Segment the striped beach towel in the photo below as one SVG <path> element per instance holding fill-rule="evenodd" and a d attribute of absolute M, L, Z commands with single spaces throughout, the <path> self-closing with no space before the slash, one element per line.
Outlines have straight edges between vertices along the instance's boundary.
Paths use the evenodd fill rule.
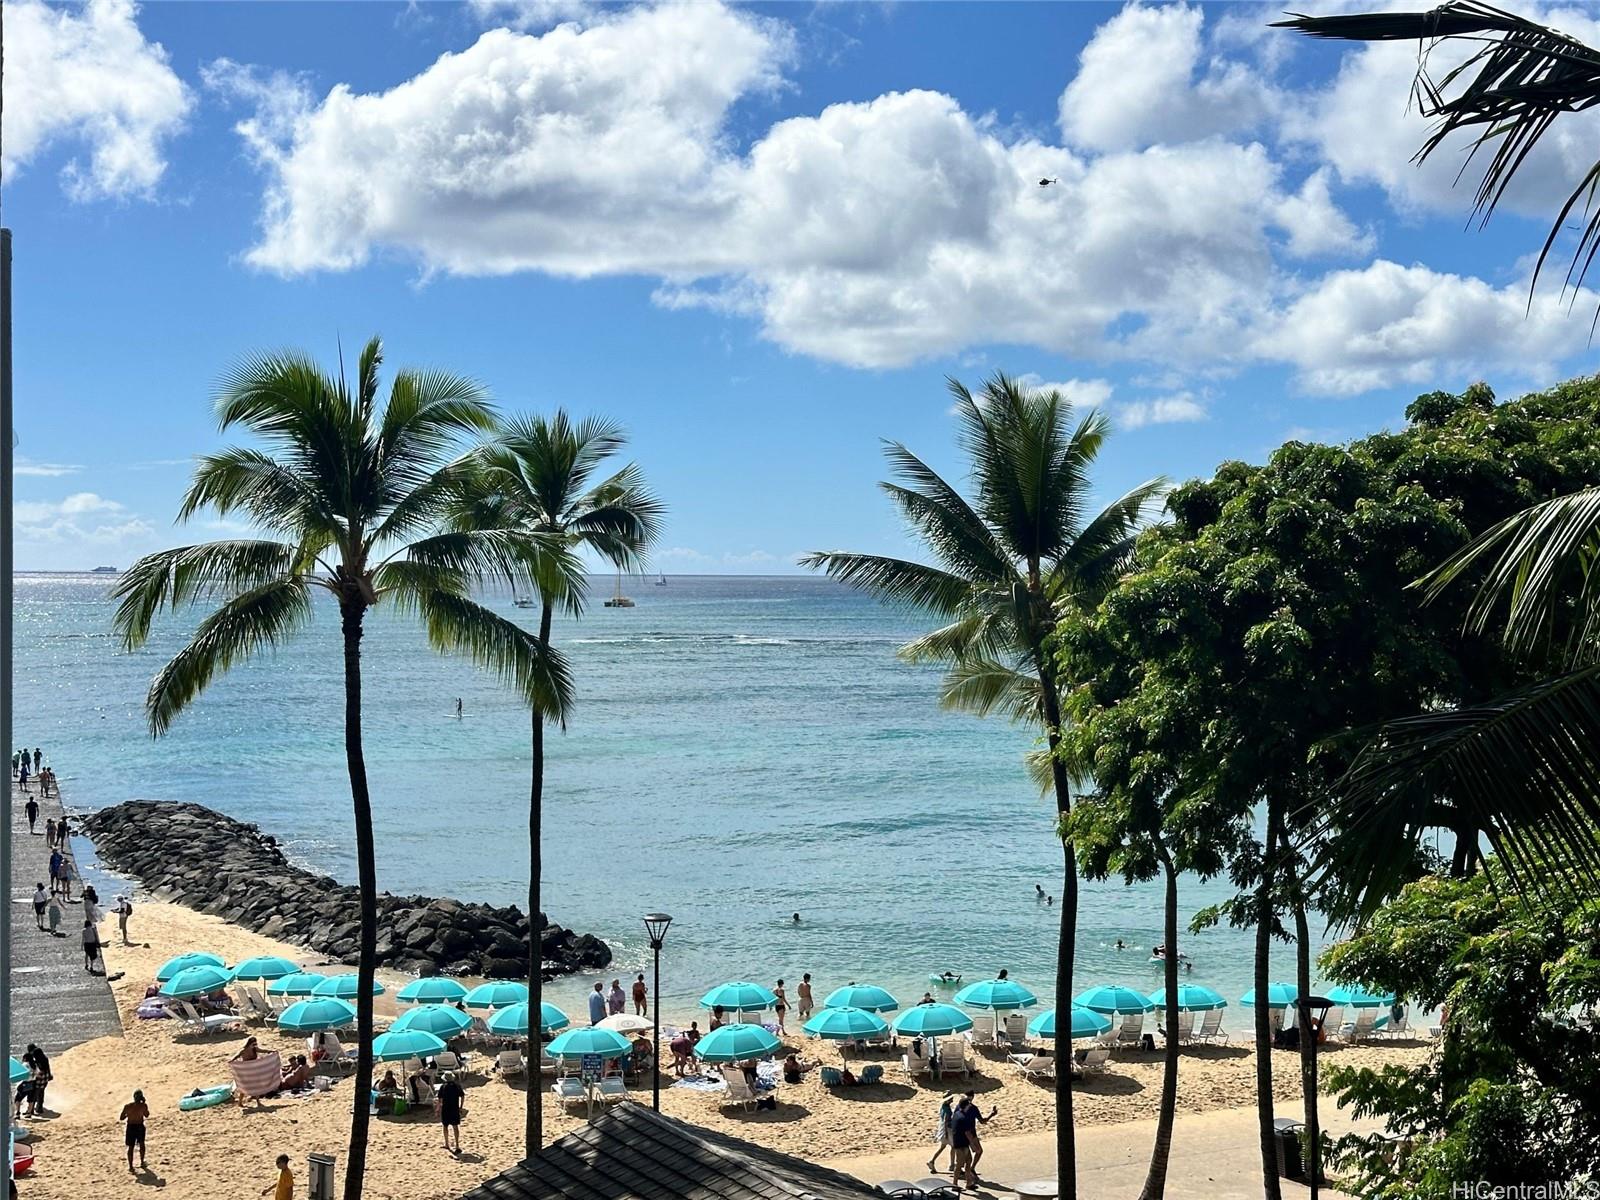
<path fill-rule="evenodd" d="M 234 1078 L 238 1095 L 254 1098 L 269 1095 L 279 1090 L 282 1076 L 279 1053 L 274 1051 L 259 1054 L 254 1060 L 235 1060 L 230 1062 L 230 1070 Z"/>

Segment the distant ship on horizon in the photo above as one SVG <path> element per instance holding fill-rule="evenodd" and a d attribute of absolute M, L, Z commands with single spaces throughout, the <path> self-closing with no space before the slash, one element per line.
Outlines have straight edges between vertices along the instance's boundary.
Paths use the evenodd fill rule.
<path fill-rule="evenodd" d="M 90 573 L 97 574 L 120 574 L 119 569 L 115 566 L 105 565 L 94 568 Z"/>

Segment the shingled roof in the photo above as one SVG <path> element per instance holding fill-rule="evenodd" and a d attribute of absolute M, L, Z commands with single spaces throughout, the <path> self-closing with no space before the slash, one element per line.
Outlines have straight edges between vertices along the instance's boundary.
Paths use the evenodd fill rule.
<path fill-rule="evenodd" d="M 462 1200 L 864 1200 L 883 1200 L 878 1190 L 854 1177 L 660 1114 L 645 1106 L 625 1101 L 547 1147 L 538 1158 L 526 1160 L 466 1193 Z"/>

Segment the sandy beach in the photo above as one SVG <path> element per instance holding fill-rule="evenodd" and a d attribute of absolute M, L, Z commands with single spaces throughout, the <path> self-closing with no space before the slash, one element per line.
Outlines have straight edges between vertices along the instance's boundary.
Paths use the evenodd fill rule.
<path fill-rule="evenodd" d="M 298 1166 L 311 1151 L 344 1154 L 351 1091 L 348 1082 L 306 1099 L 268 1099 L 261 1107 L 229 1105 L 184 1114 L 176 1106 L 181 1095 L 229 1080 L 226 1063 L 247 1034 L 179 1035 L 169 1021 L 141 1021 L 132 1014 L 160 963 L 181 949 L 204 948 L 232 960 L 274 952 L 298 961 L 316 961 L 306 952 L 174 905 L 137 897 L 129 932 L 139 945 L 120 947 L 113 918 L 102 929 L 109 970 L 125 974 L 112 985 L 125 1035 L 99 1038 L 56 1057 L 48 1104 L 56 1116 L 32 1121 L 39 1157 L 34 1174 L 23 1183 L 24 1196 L 68 1198 L 134 1196 L 155 1185 L 171 1200 L 253 1195 L 271 1181 L 273 1157 L 286 1152 Z M 718 1111 L 710 1095 L 663 1085 L 662 1111 L 817 1160 L 882 1154 L 928 1143 L 941 1086 L 905 1078 L 894 1059 L 883 1086 L 829 1093 L 811 1072 L 801 1085 L 781 1088 L 777 1112 Z M 447 1200 L 521 1158 L 524 1091 L 492 1076 L 467 1081 L 469 1116 L 463 1128 L 463 1155 L 459 1160 L 443 1151 L 438 1128 L 429 1115 L 373 1118 L 366 1193 L 376 1200 Z M 1153 1118 L 1159 1098 L 1160 1054 L 1118 1053 L 1106 1074 L 1085 1080 L 1075 1095 L 1080 1125 L 1099 1125 Z M 1182 1067 L 1179 1112 L 1196 1113 L 1251 1104 L 1253 1095 L 1252 1051 L 1236 1045 L 1185 1050 Z M 1051 1129 L 1053 1102 L 1049 1086 L 1021 1080 L 1010 1065 L 990 1057 L 970 1085 L 1000 1110 L 994 1137 Z M 143 1089 L 152 1109 L 148 1140 L 151 1174 L 138 1179 L 127 1172 L 117 1114 L 135 1087 Z M 1426 1052 L 1419 1043 L 1399 1041 L 1352 1048 L 1330 1047 L 1326 1060 L 1343 1064 L 1414 1061 Z M 1298 1112 L 1296 1056 L 1280 1052 L 1275 1087 L 1286 1116 Z M 839 1061 L 834 1046 L 805 1038 L 792 1030 L 790 1040 L 808 1060 Z M 582 1119 L 559 1111 L 547 1094 L 545 1107 L 548 1136 L 559 1136 Z M 280 1034 L 255 1028 L 264 1048 L 299 1051 L 304 1039 Z M 377 1000 L 380 1025 L 396 1013 L 391 994 Z M 1240 1029 L 1248 1020 L 1248 1010 L 1229 1011 L 1230 1023 Z M 648 1104 L 648 1087 L 633 1095 Z"/>

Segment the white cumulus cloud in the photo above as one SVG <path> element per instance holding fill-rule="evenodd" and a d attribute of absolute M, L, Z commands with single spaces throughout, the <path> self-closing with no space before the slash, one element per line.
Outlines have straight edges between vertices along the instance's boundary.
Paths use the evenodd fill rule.
<path fill-rule="evenodd" d="M 29 0 L 15 0 L 5 6 L 6 93 L 4 111 L 4 169 L 8 175 L 59 144 L 76 152 L 61 171 L 64 188 L 75 199 L 148 195 L 156 186 L 166 169 L 166 143 L 181 130 L 193 104 L 191 94 L 171 68 L 164 47 L 148 41 L 137 26 L 137 7 L 128 0 L 91 0 L 83 6 L 66 7 Z"/>
<path fill-rule="evenodd" d="M 1189 391 L 1171 395 L 1130 401 L 1116 405 L 1112 414 L 1120 427 L 1130 430 L 1151 425 L 1205 421 L 1209 415 L 1206 405 Z"/>

